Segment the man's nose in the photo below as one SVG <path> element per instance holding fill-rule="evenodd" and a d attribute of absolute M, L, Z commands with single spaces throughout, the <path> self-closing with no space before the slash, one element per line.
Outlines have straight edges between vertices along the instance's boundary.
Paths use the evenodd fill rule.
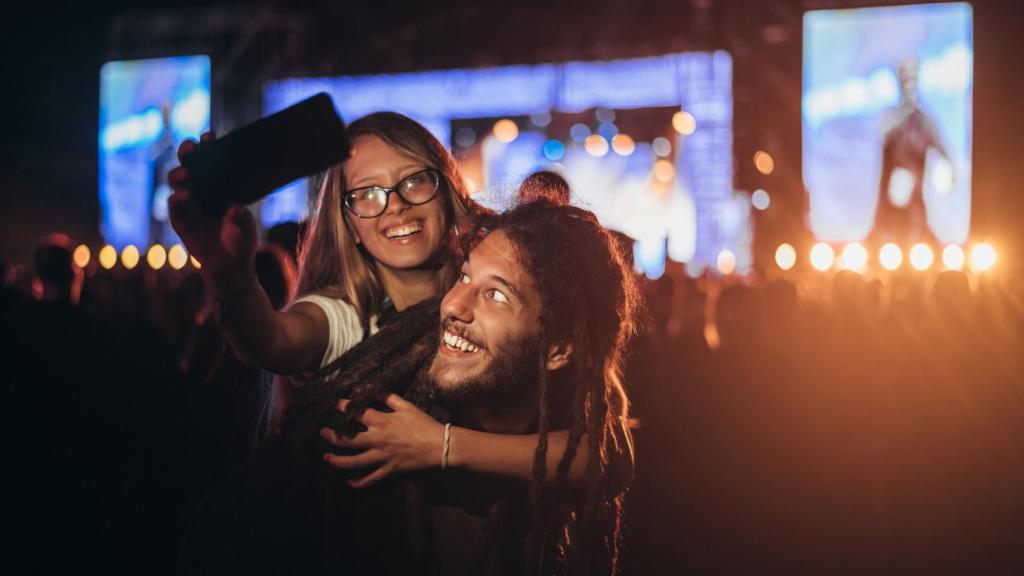
<path fill-rule="evenodd" d="M 443 317 L 450 318 L 461 321 L 465 323 L 469 323 L 473 321 L 472 296 L 475 290 L 459 281 L 449 290 L 442 301 L 441 310 Z"/>

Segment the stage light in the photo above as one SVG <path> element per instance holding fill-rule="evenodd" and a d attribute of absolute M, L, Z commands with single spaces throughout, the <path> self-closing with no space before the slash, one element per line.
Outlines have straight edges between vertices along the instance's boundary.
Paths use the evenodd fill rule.
<path fill-rule="evenodd" d="M 831 246 L 823 242 L 819 242 L 813 246 L 810 255 L 811 264 L 816 269 L 820 271 L 828 270 L 833 264 L 835 257 L 834 251 Z"/>
<path fill-rule="evenodd" d="M 576 123 L 570 129 L 570 135 L 573 140 L 580 143 L 584 142 L 591 134 L 590 128 L 586 124 L 580 123 Z"/>
<path fill-rule="evenodd" d="M 881 249 L 879 255 L 879 261 L 884 269 L 891 271 L 898 269 L 902 263 L 903 257 L 901 249 L 895 243 L 886 243 Z"/>
<path fill-rule="evenodd" d="M 595 115 L 599 122 L 614 122 L 616 115 L 615 111 L 611 109 L 607 108 L 596 108 Z"/>
<path fill-rule="evenodd" d="M 182 244 L 175 244 L 170 249 L 167 256 L 168 262 L 171 267 L 176 270 L 183 268 L 188 261 L 188 255 Z"/>
<path fill-rule="evenodd" d="M 519 129 L 515 122 L 509 119 L 501 119 L 494 124 L 493 129 L 493 133 L 496 138 L 502 142 L 507 143 L 513 142 L 519 136 Z"/>
<path fill-rule="evenodd" d="M 110 245 L 104 245 L 98 253 L 98 260 L 101 267 L 109 270 L 116 264 L 117 258 L 117 253 L 115 248 Z"/>
<path fill-rule="evenodd" d="M 736 257 L 733 251 L 729 249 L 724 249 L 719 252 L 716 261 L 716 268 L 724 275 L 730 275 L 736 270 Z"/>
<path fill-rule="evenodd" d="M 91 256 L 88 246 L 83 244 L 76 247 L 73 253 L 72 258 L 75 265 L 79 268 L 85 268 L 89 263 Z"/>
<path fill-rule="evenodd" d="M 672 149 L 672 144 L 666 137 L 656 137 L 652 142 L 652 146 L 653 150 L 657 156 L 661 157 L 670 156 Z"/>
<path fill-rule="evenodd" d="M 565 154 L 565 146 L 560 140 L 549 140 L 543 145 L 542 149 L 544 156 L 549 160 L 556 162 L 562 159 Z"/>
<path fill-rule="evenodd" d="M 152 269 L 157 270 L 163 267 L 167 260 L 167 253 L 163 245 L 155 244 L 148 249 L 146 256 L 147 262 Z"/>
<path fill-rule="evenodd" d="M 675 176 L 675 167 L 671 161 L 663 159 L 660 159 L 655 162 L 653 171 L 655 179 L 661 182 L 670 182 Z"/>
<path fill-rule="evenodd" d="M 912 267 L 920 271 L 928 269 L 933 264 L 934 256 L 932 249 L 927 244 L 919 243 L 912 246 L 909 257 Z"/>
<path fill-rule="evenodd" d="M 861 272 L 866 268 L 868 256 L 865 247 L 858 243 L 852 243 L 845 246 L 842 253 L 842 264 L 844 268 L 857 272 Z"/>
<path fill-rule="evenodd" d="M 632 137 L 621 133 L 614 136 L 611 141 L 612 148 L 615 152 L 617 154 L 621 156 L 629 156 L 635 151 L 635 143 Z"/>
<path fill-rule="evenodd" d="M 551 121 L 551 114 L 548 112 L 541 112 L 543 113 L 534 114 L 530 116 L 531 122 L 536 126 L 541 127 L 545 127 L 549 125 Z"/>
<path fill-rule="evenodd" d="M 696 121 L 693 115 L 688 112 L 680 110 L 673 114 L 672 123 L 676 132 L 684 136 L 693 134 L 696 128 Z"/>
<path fill-rule="evenodd" d="M 756 189 L 751 196 L 751 203 L 755 209 L 763 211 L 767 209 L 770 205 L 771 201 L 769 194 L 763 189 Z"/>
<path fill-rule="evenodd" d="M 139 250 L 133 245 L 129 244 L 121 251 L 121 262 L 124 267 L 129 270 L 133 269 L 134 267 L 138 265 L 140 258 Z"/>
<path fill-rule="evenodd" d="M 189 259 L 193 267 L 198 270 L 202 268 L 200 261 L 195 258 L 196 257 L 189 255 Z"/>
<path fill-rule="evenodd" d="M 469 127 L 462 127 L 456 131 L 455 137 L 455 141 L 457 145 L 463 148 L 468 148 L 475 144 L 477 137 L 476 131 Z"/>
<path fill-rule="evenodd" d="M 602 157 L 608 154 L 609 148 L 608 142 L 602 135 L 594 134 L 587 137 L 585 143 L 585 150 L 591 155 L 595 157 Z"/>
<path fill-rule="evenodd" d="M 762 150 L 758 150 L 754 155 L 754 162 L 755 166 L 759 172 L 765 175 L 770 175 L 774 169 L 774 159 L 770 154 Z"/>
<path fill-rule="evenodd" d="M 995 265 L 997 259 L 997 255 L 994 247 L 987 243 L 979 243 L 972 249 L 970 257 L 970 264 L 972 269 L 979 272 L 987 271 Z"/>
<path fill-rule="evenodd" d="M 962 270 L 965 259 L 965 255 L 961 247 L 957 245 L 948 245 L 943 249 L 942 256 L 942 260 L 945 267 L 952 270 Z"/>
<path fill-rule="evenodd" d="M 598 128 L 598 133 L 606 139 L 610 140 L 619 133 L 618 127 L 614 123 L 608 122 L 602 122 Z"/>
<path fill-rule="evenodd" d="M 796 262 L 797 254 L 795 248 L 791 245 L 787 243 L 780 244 L 775 252 L 775 261 L 779 268 L 783 270 L 788 270 L 792 269 Z"/>

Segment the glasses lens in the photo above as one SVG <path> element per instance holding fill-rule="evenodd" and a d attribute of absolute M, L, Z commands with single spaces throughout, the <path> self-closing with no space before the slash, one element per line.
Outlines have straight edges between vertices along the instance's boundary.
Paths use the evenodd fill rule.
<path fill-rule="evenodd" d="M 438 175 L 431 171 L 425 171 L 410 176 L 403 181 L 401 185 L 401 194 L 404 200 L 413 204 L 419 204 L 424 203 L 432 199 L 438 187 Z"/>
<path fill-rule="evenodd" d="M 378 215 L 383 212 L 386 207 L 387 199 L 387 190 L 382 188 L 369 188 L 356 191 L 349 195 L 349 206 L 356 215 L 363 217 L 372 217 Z"/>

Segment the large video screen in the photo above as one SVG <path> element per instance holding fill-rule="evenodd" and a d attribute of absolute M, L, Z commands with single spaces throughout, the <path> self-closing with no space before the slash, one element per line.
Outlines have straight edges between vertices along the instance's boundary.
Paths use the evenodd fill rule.
<path fill-rule="evenodd" d="M 636 240 L 634 252 L 640 268 L 652 276 L 660 275 L 667 258 L 686 263 L 692 273 L 714 264 L 720 251 L 727 249 L 736 254 L 739 271 L 749 266 L 749 199 L 732 188 L 732 62 L 728 54 L 720 51 L 671 54 L 645 58 L 434 71 L 376 76 L 292 79 L 271 82 L 264 88 L 264 113 L 272 113 L 321 91 L 329 93 L 346 123 L 372 112 L 391 109 L 420 121 L 454 152 L 478 202 L 500 209 L 509 206 L 521 182 L 534 171 L 549 170 L 564 176 L 572 191 L 571 202 L 595 211 L 603 224 Z M 266 199 L 259 210 L 264 227 L 284 220 L 306 218 L 311 191 L 305 183 L 296 183 Z"/>
<path fill-rule="evenodd" d="M 179 241 L 168 221 L 167 200 L 171 193 L 166 174 L 177 165 L 176 148 L 184 138 L 197 138 L 210 127 L 210 59 L 206 56 L 185 56 L 167 58 L 108 62 L 101 68 L 99 146 L 99 190 L 102 222 L 101 227 L 105 240 L 119 249 L 129 244 L 141 247 L 157 243 L 166 245 Z"/>
<path fill-rule="evenodd" d="M 803 173 L 810 204 L 809 224 L 816 237 L 828 241 L 866 240 L 874 244 L 892 241 L 901 244 L 922 241 L 937 244 L 963 244 L 968 240 L 971 208 L 971 164 L 973 64 L 972 11 L 968 3 L 942 3 L 859 9 L 810 11 L 804 17 L 803 109 Z"/>

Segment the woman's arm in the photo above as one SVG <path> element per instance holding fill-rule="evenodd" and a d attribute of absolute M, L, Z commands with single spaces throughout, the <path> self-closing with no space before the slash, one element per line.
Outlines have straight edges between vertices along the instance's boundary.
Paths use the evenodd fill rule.
<path fill-rule="evenodd" d="M 343 436 L 328 428 L 321 429 L 321 436 L 333 446 L 364 449 L 362 453 L 351 456 L 328 453 L 323 458 L 332 466 L 344 469 L 358 469 L 376 465 L 380 466 L 365 477 L 349 482 L 354 487 L 359 488 L 371 485 L 395 472 L 405 472 L 441 466 L 445 426 L 402 397 L 392 394 L 384 402 L 394 412 L 383 412 L 367 408 L 360 420 L 368 429 L 353 436 Z M 498 434 L 451 426 L 448 466 L 479 473 L 492 474 L 529 481 L 532 477 L 534 456 L 539 438 L 538 434 Z M 553 482 L 568 441 L 568 430 L 549 432 L 545 481 Z M 611 471 L 617 482 L 628 483 L 632 475 L 633 454 L 630 441 L 615 442 L 621 449 L 611 455 Z M 569 470 L 568 477 L 569 482 L 582 482 L 591 454 L 584 434 Z M 630 438 L 623 422 L 622 438 Z M 338 406 L 343 411 L 348 404 L 343 399 Z"/>
<path fill-rule="evenodd" d="M 246 361 L 276 373 L 290 374 L 319 368 L 328 340 L 328 326 L 325 314 L 314 305 L 297 305 L 284 312 L 276 312 L 254 276 L 254 261 L 257 244 L 256 223 L 251 213 L 244 206 L 234 205 L 221 218 L 212 218 L 203 213 L 194 199 L 190 187 L 188 170 L 180 165 L 169 174 L 168 179 L 174 191 L 168 202 L 171 223 L 189 250 L 202 264 L 199 272 L 207 287 L 221 306 L 221 324 L 226 338 L 236 353 Z M 178 148 L 179 159 L 192 152 L 196 144 L 188 140 Z"/>

